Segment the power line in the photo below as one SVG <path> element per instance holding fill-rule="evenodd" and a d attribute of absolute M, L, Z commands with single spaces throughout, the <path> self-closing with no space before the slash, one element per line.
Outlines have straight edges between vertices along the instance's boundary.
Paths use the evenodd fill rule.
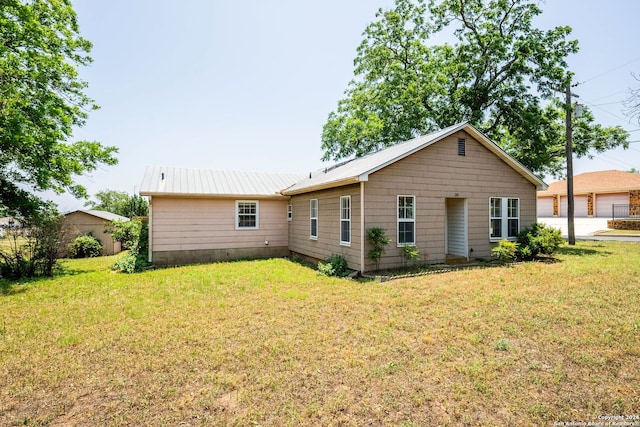
<path fill-rule="evenodd" d="M 640 61 L 640 57 L 637 57 L 637 58 L 618 66 L 592 77 L 585 80 L 580 83 L 580 84 L 584 84 L 598 78 L 617 70 L 635 62 Z"/>

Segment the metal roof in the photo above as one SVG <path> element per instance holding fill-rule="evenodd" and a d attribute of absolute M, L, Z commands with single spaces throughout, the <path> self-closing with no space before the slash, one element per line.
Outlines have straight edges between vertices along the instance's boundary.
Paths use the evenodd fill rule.
<path fill-rule="evenodd" d="M 286 189 L 283 194 L 292 195 L 350 184 L 368 180 L 368 175 L 377 171 L 459 131 L 463 130 L 470 134 L 480 143 L 495 154 L 532 183 L 539 189 L 546 189 L 546 184 L 520 163 L 509 155 L 466 121 L 426 135 L 394 145 L 384 149 L 350 161 L 310 174 L 310 176 Z"/>
<path fill-rule="evenodd" d="M 140 189 L 140 194 L 144 196 L 171 195 L 194 196 L 282 197 L 280 191 L 290 186 L 294 183 L 302 179 L 303 175 L 282 173 L 250 172 L 196 169 L 149 166 L 146 170 Z"/>
<path fill-rule="evenodd" d="M 66 216 L 76 212 L 79 212 L 93 216 L 109 221 L 116 220 L 129 221 L 129 218 L 112 213 L 107 211 L 93 210 L 77 210 L 63 214 Z"/>

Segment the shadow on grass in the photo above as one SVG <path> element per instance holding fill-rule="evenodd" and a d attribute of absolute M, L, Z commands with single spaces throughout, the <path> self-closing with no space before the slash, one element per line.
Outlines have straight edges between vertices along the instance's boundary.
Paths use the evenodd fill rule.
<path fill-rule="evenodd" d="M 610 255 L 613 253 L 609 251 L 588 248 L 581 248 L 570 246 L 561 246 L 557 251 L 558 254 L 563 255 L 577 256 Z"/>

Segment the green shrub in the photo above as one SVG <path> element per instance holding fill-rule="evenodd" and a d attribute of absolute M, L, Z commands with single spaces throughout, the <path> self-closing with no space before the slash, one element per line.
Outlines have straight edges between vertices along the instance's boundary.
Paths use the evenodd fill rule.
<path fill-rule="evenodd" d="M 367 240 L 372 247 L 368 252 L 367 257 L 376 264 L 376 271 L 379 267 L 380 260 L 385 251 L 385 247 L 389 244 L 390 240 L 385 233 L 385 229 L 378 227 L 372 227 L 367 230 Z"/>
<path fill-rule="evenodd" d="M 112 267 L 115 270 L 126 273 L 130 273 L 139 272 L 151 264 L 148 261 L 148 223 L 135 220 L 127 221 L 113 222 L 114 230 L 111 235 L 117 234 L 119 229 L 120 231 L 124 230 L 130 253 L 114 263 Z M 127 223 L 133 223 L 133 225 Z"/>
<path fill-rule="evenodd" d="M 419 250 L 414 246 L 406 245 L 401 247 L 400 252 L 401 250 L 401 255 L 403 259 L 403 263 L 405 264 L 409 262 L 415 261 L 420 259 L 420 255 Z"/>
<path fill-rule="evenodd" d="M 130 250 L 134 250 L 138 244 L 141 236 L 142 222 L 136 218 L 131 220 L 113 220 L 109 225 L 105 231 L 110 232 L 113 239 L 121 243 L 123 249 Z"/>
<path fill-rule="evenodd" d="M 82 235 L 75 238 L 68 246 L 68 252 L 70 257 L 75 258 L 84 258 L 97 257 L 101 255 L 102 247 L 102 243 L 98 239 L 91 235 Z"/>
<path fill-rule="evenodd" d="M 519 246 L 518 243 L 502 239 L 498 243 L 491 251 L 493 256 L 501 260 L 506 262 L 515 261 L 518 257 Z"/>
<path fill-rule="evenodd" d="M 542 254 L 545 255 L 553 255 L 563 243 L 560 230 L 554 229 L 538 223 L 534 223 L 529 227 L 524 228 L 518 235 L 517 241 L 519 245 L 519 258 L 525 260 L 531 260 Z"/>
<path fill-rule="evenodd" d="M 328 258 L 324 261 L 318 262 L 318 270 L 320 274 L 327 276 L 332 276 L 343 277 L 347 275 L 349 271 L 347 266 L 347 262 L 344 256 L 339 254 L 333 254 Z"/>
<path fill-rule="evenodd" d="M 113 269 L 121 272 L 128 273 L 133 273 L 137 270 L 136 265 L 137 267 L 137 256 L 132 254 L 127 254 L 129 255 L 124 256 L 116 261 L 113 266 Z"/>

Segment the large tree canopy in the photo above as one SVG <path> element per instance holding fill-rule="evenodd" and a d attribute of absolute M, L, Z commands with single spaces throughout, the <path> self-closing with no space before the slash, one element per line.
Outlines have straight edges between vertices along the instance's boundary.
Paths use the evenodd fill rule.
<path fill-rule="evenodd" d="M 551 98 L 553 91 L 562 90 L 571 79 L 565 58 L 579 49 L 577 41 L 567 39 L 571 31 L 570 27 L 559 27 L 545 31 L 535 28 L 532 20 L 542 12 L 535 2 L 523 0 L 447 0 L 426 2 L 422 0 L 397 0 L 392 10 L 379 10 L 373 23 L 367 26 L 355 60 L 355 75 L 336 110 L 330 114 L 322 135 L 323 160 L 358 156 L 459 122 L 468 120 L 517 159 L 537 173 L 560 173 L 564 160 L 564 107 Z M 604 128 L 593 123 L 593 115 L 587 111 L 577 122 L 574 137 L 576 155 L 586 155 L 592 150 L 601 151 L 620 145 L 626 146 L 628 135 L 622 128 Z M 435 44 L 431 41 L 442 35 L 455 37 L 455 44 Z"/>
<path fill-rule="evenodd" d="M 85 188 L 74 183 L 74 178 L 103 164 L 113 165 L 118 162 L 113 155 L 118 151 L 113 147 L 104 147 L 97 142 L 83 141 L 69 143 L 74 127 L 84 126 L 89 111 L 98 107 L 84 92 L 88 84 L 79 78 L 76 67 L 89 64 L 91 44 L 80 36 L 75 13 L 69 0 L 1 0 L 0 5 L 0 210 L 13 215 L 31 215 L 45 205 L 36 192 L 51 190 L 60 193 L 67 191 L 77 197 L 87 197 Z"/>

